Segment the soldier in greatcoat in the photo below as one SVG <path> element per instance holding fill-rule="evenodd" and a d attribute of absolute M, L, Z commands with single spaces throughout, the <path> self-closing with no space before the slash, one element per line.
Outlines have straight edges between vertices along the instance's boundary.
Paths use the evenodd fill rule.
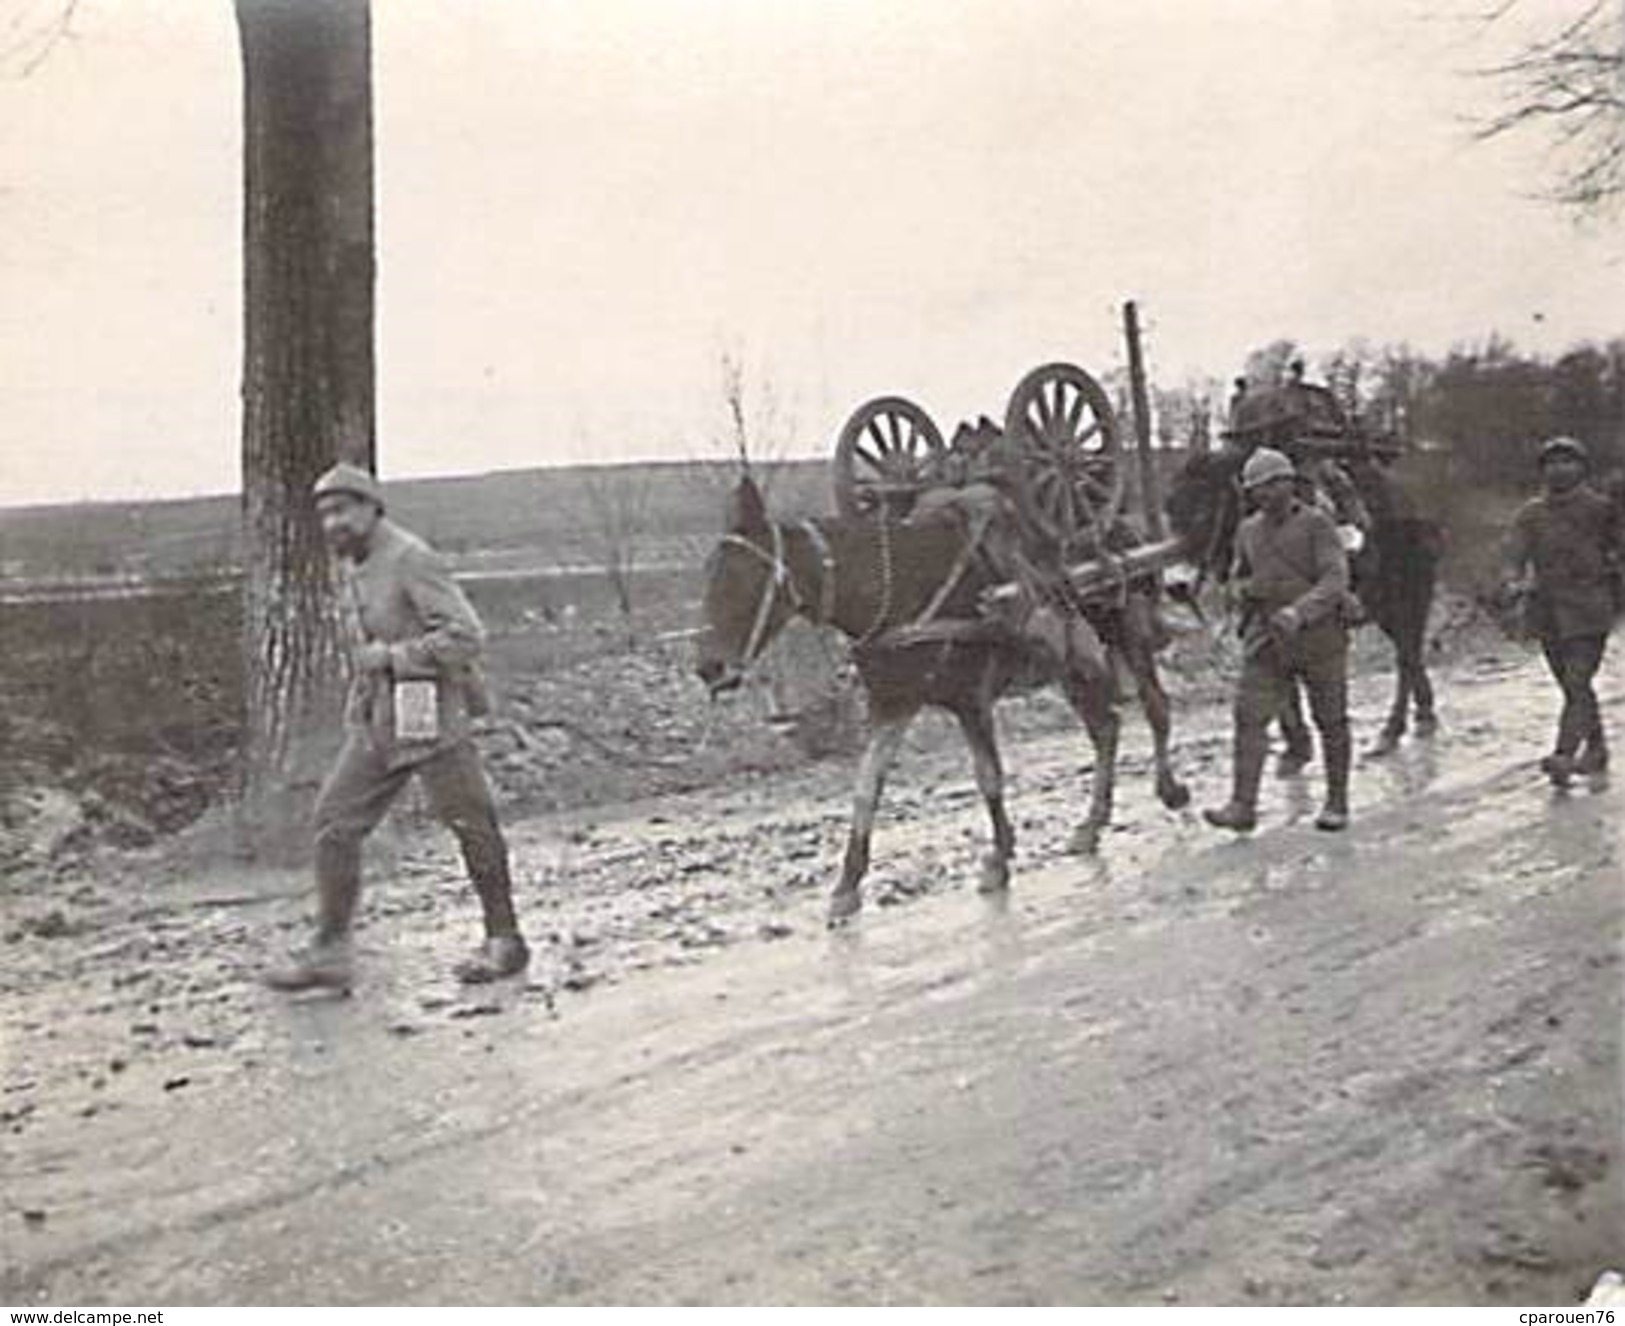
<path fill-rule="evenodd" d="M 1204 812 L 1209 824 L 1241 832 L 1256 828 L 1259 787 L 1268 749 L 1268 726 L 1288 704 L 1295 681 L 1303 684 L 1322 744 L 1327 796 L 1315 823 L 1321 830 L 1336 831 L 1348 826 L 1351 741 L 1347 707 L 1349 565 L 1335 522 L 1325 511 L 1298 498 L 1293 463 L 1280 451 L 1259 447 L 1248 459 L 1242 473 L 1242 485 L 1258 509 L 1243 522 L 1237 534 L 1237 568 L 1231 584 L 1242 602 L 1243 667 L 1234 706 L 1234 759 L 1232 796 L 1225 806 Z"/>
<path fill-rule="evenodd" d="M 1541 766 L 1555 784 L 1562 786 L 1575 774 L 1602 773 L 1608 766 L 1608 746 L 1593 684 L 1618 607 L 1622 545 L 1620 509 L 1589 484 L 1590 458 L 1582 442 L 1562 435 L 1546 442 L 1538 452 L 1542 492 L 1524 504 L 1515 515 L 1505 555 L 1515 594 L 1524 601 L 1526 627 L 1539 642 L 1563 698 L 1554 747 Z"/>
<path fill-rule="evenodd" d="M 337 556 L 337 577 L 353 673 L 345 706 L 343 747 L 318 796 L 314 817 L 318 921 L 312 944 L 287 966 L 267 973 L 267 984 L 284 991 L 351 986 L 350 934 L 361 887 L 361 845 L 409 781 L 421 779 L 437 817 L 453 831 L 482 908 L 486 940 L 456 971 L 461 980 L 478 984 L 522 971 L 530 957 L 514 913 L 507 849 L 470 727 L 490 706 L 479 662 L 485 632 L 471 604 L 428 543 L 387 518 L 382 493 L 371 473 L 342 463 L 319 478 L 313 492 L 324 535 Z"/>

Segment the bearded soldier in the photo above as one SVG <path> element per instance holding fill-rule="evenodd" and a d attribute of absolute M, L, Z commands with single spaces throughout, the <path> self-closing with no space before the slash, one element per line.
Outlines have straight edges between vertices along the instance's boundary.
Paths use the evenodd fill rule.
<path fill-rule="evenodd" d="M 507 849 L 471 733 L 470 720 L 488 711 L 489 700 L 479 662 L 485 632 L 474 610 L 437 555 L 422 539 L 386 518 L 382 494 L 371 473 L 343 463 L 321 476 L 312 491 L 325 538 L 338 557 L 338 583 L 351 654 L 352 678 L 346 703 L 344 744 L 315 807 L 315 867 L 319 914 L 314 941 L 290 965 L 267 974 L 267 983 L 279 990 L 348 989 L 352 979 L 350 933 L 360 890 L 361 844 L 412 777 L 422 780 L 436 815 L 455 834 L 483 912 L 486 940 L 474 956 L 456 968 L 464 982 L 485 982 L 518 973 L 530 957 L 514 916 Z"/>

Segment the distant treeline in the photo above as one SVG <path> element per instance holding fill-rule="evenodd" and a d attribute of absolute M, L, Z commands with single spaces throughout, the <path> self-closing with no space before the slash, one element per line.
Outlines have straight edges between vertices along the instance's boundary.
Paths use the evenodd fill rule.
<path fill-rule="evenodd" d="M 1276 381 L 1294 359 L 1305 359 L 1309 378 L 1327 383 L 1369 428 L 1396 435 L 1411 448 L 1446 453 L 1453 488 L 1504 494 L 1528 488 L 1539 441 L 1561 432 L 1583 439 L 1603 470 L 1625 467 L 1625 337 L 1578 345 L 1552 359 L 1525 354 L 1506 338 L 1494 335 L 1433 360 L 1404 345 L 1378 345 L 1356 339 L 1326 355 L 1306 355 L 1293 341 L 1275 341 L 1249 355 L 1243 373 L 1254 385 Z M 699 541 L 717 531 L 723 496 L 737 473 L 729 462 L 686 462 L 525 470 L 387 483 L 392 512 L 450 554 L 527 548 L 555 561 L 613 564 L 631 548 L 640 557 L 684 541 Z M 167 501 L 95 503 L 0 510 L 0 578 L 98 576 L 185 577 L 238 564 L 239 507 L 236 495 Z M 1155 392 L 1156 433 L 1165 449 L 1213 442 L 1223 426 L 1230 383 L 1209 377 Z M 831 508 L 830 464 L 824 459 L 767 462 L 756 467 L 779 508 L 811 515 Z M 1108 389 L 1124 386 L 1107 373 Z"/>
<path fill-rule="evenodd" d="M 1449 449 L 1456 459 L 1456 474 L 1469 474 L 1487 487 L 1527 488 L 1531 481 L 1533 456 L 1540 441 L 1556 434 L 1568 434 L 1586 442 L 1601 470 L 1625 465 L 1625 338 L 1617 338 L 1604 345 L 1584 344 L 1549 362 L 1517 353 L 1509 342 L 1494 339 L 1476 350 L 1455 350 L 1440 364 L 1418 361 L 1406 394 L 1394 402 L 1405 425 L 1401 436 L 1430 440 Z"/>
<path fill-rule="evenodd" d="M 1482 343 L 1455 347 L 1441 361 L 1418 354 L 1405 345 L 1374 346 L 1359 340 L 1306 364 L 1371 426 L 1396 435 L 1409 446 L 1449 452 L 1456 481 L 1496 490 L 1527 488 L 1532 479 L 1532 460 L 1542 439 L 1566 433 L 1587 443 L 1602 470 L 1625 465 L 1625 336 L 1603 343 L 1580 343 L 1552 360 L 1524 353 L 1505 337 L 1492 336 Z M 1298 354 L 1290 342 L 1275 342 L 1248 360 L 1248 374 L 1266 380 Z"/>

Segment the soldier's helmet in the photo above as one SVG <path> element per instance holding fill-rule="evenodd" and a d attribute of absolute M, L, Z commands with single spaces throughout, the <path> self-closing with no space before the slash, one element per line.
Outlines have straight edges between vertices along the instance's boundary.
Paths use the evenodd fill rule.
<path fill-rule="evenodd" d="M 367 471 L 351 464 L 340 462 L 332 467 L 319 477 L 312 489 L 313 497 L 318 500 L 325 495 L 342 493 L 372 502 L 382 511 L 385 505 L 382 491 L 375 477 Z"/>
<path fill-rule="evenodd" d="M 1590 460 L 1588 451 L 1581 441 L 1571 436 L 1561 435 L 1547 440 L 1539 449 L 1538 464 L 1543 466 L 1551 459 L 1565 457 L 1576 460 L 1589 468 Z"/>
<path fill-rule="evenodd" d="M 1290 459 L 1282 452 L 1269 448 L 1258 448 L 1248 458 L 1242 470 L 1241 481 L 1244 489 L 1251 490 L 1274 479 L 1295 477 L 1295 469 Z"/>

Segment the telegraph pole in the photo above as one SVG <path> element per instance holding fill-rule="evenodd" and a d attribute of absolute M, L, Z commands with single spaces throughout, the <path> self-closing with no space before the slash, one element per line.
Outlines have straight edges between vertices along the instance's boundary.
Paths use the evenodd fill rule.
<path fill-rule="evenodd" d="M 1138 460 L 1142 513 L 1148 537 L 1154 541 L 1161 540 L 1165 533 L 1159 479 L 1151 446 L 1151 425 L 1149 401 L 1142 356 L 1137 306 L 1132 300 L 1124 304 L 1124 324 Z"/>

